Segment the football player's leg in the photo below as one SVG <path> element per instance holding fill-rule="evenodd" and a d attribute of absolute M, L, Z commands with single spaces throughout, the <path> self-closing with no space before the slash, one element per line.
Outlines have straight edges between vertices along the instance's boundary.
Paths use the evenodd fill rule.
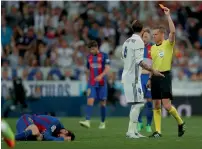
<path fill-rule="evenodd" d="M 161 133 L 161 100 L 155 100 L 153 104 L 154 104 L 154 108 L 153 112 L 154 120 L 155 128 L 156 132 Z"/>
<path fill-rule="evenodd" d="M 148 74 L 144 74 L 146 75 L 142 75 L 144 76 L 144 80 L 141 80 L 145 83 L 143 85 L 144 98 L 147 99 L 146 106 L 145 104 L 146 109 L 145 107 L 146 111 L 147 124 L 146 128 L 147 132 L 151 132 L 151 126 L 153 115 L 153 108 L 151 96 L 151 89 L 149 88 L 147 88 L 147 83 L 149 79 L 149 75 Z"/>
<path fill-rule="evenodd" d="M 104 129 L 105 127 L 106 112 L 106 107 L 107 93 L 107 86 L 105 85 L 106 86 L 99 87 L 98 91 L 97 89 L 98 92 L 97 93 L 99 97 L 100 103 L 100 108 L 101 118 L 101 122 L 99 127 L 100 129 Z"/>
<path fill-rule="evenodd" d="M 170 74 L 167 74 L 163 80 L 163 87 L 162 98 L 162 102 L 164 107 L 176 120 L 178 124 L 178 136 L 180 137 L 184 134 L 185 130 L 185 125 L 183 121 L 179 115 L 177 111 L 174 106 L 173 107 L 171 103 L 172 97 L 172 79 Z"/>
<path fill-rule="evenodd" d="M 96 93 L 96 88 L 94 87 L 89 87 L 87 93 L 87 99 L 88 97 L 87 101 L 86 112 L 86 116 L 85 120 L 86 119 L 85 121 L 81 121 L 79 122 L 81 126 L 88 128 L 90 128 L 90 121 L 93 108 L 94 102 L 95 99 L 97 98 Z"/>
<path fill-rule="evenodd" d="M 158 137 L 159 136 L 160 138 L 161 134 L 160 136 L 161 132 L 161 93 L 162 91 L 160 87 L 159 79 L 155 77 L 152 77 L 151 82 L 151 94 L 153 102 L 153 115 L 154 119 L 155 129 L 156 132 L 153 133 L 151 137 L 156 137 L 156 136 Z"/>
<path fill-rule="evenodd" d="M 131 104 L 131 108 L 129 117 L 130 119 L 129 123 L 128 132 L 130 134 L 134 133 L 138 133 L 137 126 L 138 122 L 138 118 L 141 108 L 143 108 L 144 104 L 142 103 L 135 103 L 137 104 L 133 103 L 129 103 Z"/>
<path fill-rule="evenodd" d="M 142 121 L 142 117 L 144 109 L 144 107 L 140 112 L 140 114 L 138 118 L 138 127 L 139 131 L 142 129 L 143 125 Z M 145 76 L 143 73 L 141 76 L 142 89 L 145 96 L 146 88 L 145 80 Z"/>
<path fill-rule="evenodd" d="M 4 140 L 7 144 L 9 147 L 14 147 L 15 145 L 15 139 L 14 134 L 9 125 L 5 120 L 2 120 L 1 123 L 1 129 L 2 135 L 4 139 Z"/>
<path fill-rule="evenodd" d="M 147 110 L 146 110 L 147 124 L 146 128 L 147 132 L 152 132 L 151 126 L 153 117 L 153 105 L 151 99 L 148 99 L 147 103 L 146 104 Z"/>
<path fill-rule="evenodd" d="M 151 93 L 150 90 L 147 90 L 145 97 L 147 98 L 146 108 L 146 112 L 147 124 L 146 128 L 147 132 L 152 132 L 151 126 L 153 117 L 153 106 L 151 97 Z"/>
<path fill-rule="evenodd" d="M 96 88 L 94 87 L 90 87 L 88 90 L 88 97 L 87 101 L 86 114 L 86 120 L 90 120 L 92 112 L 93 104 L 94 106 L 94 101 L 97 97 L 96 92 Z"/>
<path fill-rule="evenodd" d="M 126 134 L 127 137 L 132 138 L 139 138 L 139 136 L 135 134 L 138 134 L 138 128 L 137 130 L 138 121 L 138 117 L 140 113 L 141 108 L 145 105 L 143 103 L 139 103 L 137 102 L 136 104 L 136 99 L 134 98 L 137 98 L 136 94 L 136 90 L 134 86 L 132 85 L 134 84 L 123 84 L 124 88 L 124 91 L 127 103 L 131 105 L 131 108 L 129 116 L 129 123 L 128 130 Z"/>
<path fill-rule="evenodd" d="M 138 119 L 138 131 L 141 131 L 143 129 L 143 125 L 142 118 L 144 112 L 146 108 L 146 106 L 145 106 L 141 109 Z M 144 74 L 142 74 L 141 77 L 142 89 L 145 97 L 146 90 L 147 90 L 146 86 L 147 82 L 145 79 L 146 79 Z"/>
<path fill-rule="evenodd" d="M 20 141 L 26 140 L 32 136 L 40 136 L 40 133 L 37 127 L 33 122 L 33 121 L 30 116 L 31 115 L 24 114 L 26 115 L 21 116 L 19 120 L 18 120 L 16 125 L 17 133 L 15 136 L 16 141 L 17 140 L 21 140 Z"/>
<path fill-rule="evenodd" d="M 176 120 L 178 124 L 178 136 L 180 137 L 184 134 L 185 130 L 185 124 L 182 119 L 179 115 L 179 114 L 174 106 L 172 106 L 170 100 L 168 99 L 163 99 L 162 102 L 164 107 Z"/>
<path fill-rule="evenodd" d="M 162 102 L 164 107 L 176 120 L 179 125 L 183 124 L 183 121 L 179 115 L 175 107 L 171 105 L 171 103 L 169 99 L 163 99 Z"/>

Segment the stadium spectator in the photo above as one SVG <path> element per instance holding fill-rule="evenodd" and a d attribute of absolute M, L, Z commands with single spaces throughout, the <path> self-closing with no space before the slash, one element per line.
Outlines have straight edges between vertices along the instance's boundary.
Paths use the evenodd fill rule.
<path fill-rule="evenodd" d="M 202 28 L 200 28 L 198 32 L 198 39 L 200 43 L 201 48 L 202 46 Z"/>
<path fill-rule="evenodd" d="M 109 38 L 107 37 L 105 37 L 103 42 L 100 47 L 100 51 L 105 53 L 108 54 L 109 54 L 112 49 L 112 48 L 109 42 Z"/>
<path fill-rule="evenodd" d="M 12 68 L 17 68 L 19 60 L 19 52 L 16 46 L 14 46 L 13 48 L 12 46 L 12 51 L 10 55 L 8 55 L 8 57 L 9 63 Z"/>
<path fill-rule="evenodd" d="M 1 80 L 4 81 L 8 81 L 12 79 L 9 77 L 9 73 L 7 69 L 6 68 L 2 70 L 2 76 Z"/>
<path fill-rule="evenodd" d="M 22 72 L 22 73 L 21 77 L 22 75 L 22 80 L 28 80 L 28 74 L 29 72 L 27 68 L 24 68 Z"/>
<path fill-rule="evenodd" d="M 62 40 L 61 45 L 62 46 L 57 49 L 58 58 L 57 62 L 58 60 L 58 65 L 61 67 L 67 67 L 71 65 L 73 60 L 72 58 L 73 50 L 74 49 L 69 48 L 65 40 Z"/>
<path fill-rule="evenodd" d="M 122 65 L 116 64 L 116 56 L 113 56 L 116 50 L 129 35 L 130 31 L 129 25 L 131 20 L 137 19 L 142 21 L 147 26 L 152 27 L 156 25 L 160 22 L 166 25 L 166 21 L 161 17 L 163 14 L 157 2 L 93 2 L 71 2 L 67 1 L 57 2 L 52 1 L 47 2 L 42 1 L 34 2 L 3 2 L 2 7 L 2 25 L 1 33 L 2 42 L 1 44 L 3 49 L 2 52 L 1 62 L 3 67 L 8 67 L 8 69 L 14 69 L 27 67 L 50 67 L 56 66 L 63 67 L 72 67 L 73 71 L 80 73 L 73 73 L 73 77 L 77 79 L 81 79 L 83 75 L 82 67 L 85 63 L 84 59 L 78 60 L 88 55 L 88 51 L 85 46 L 89 41 L 93 39 L 97 40 L 100 46 L 100 50 L 108 54 L 112 51 L 111 60 L 115 64 L 112 71 L 116 71 L 116 76 L 118 76 L 122 70 Z M 177 73 L 173 76 L 177 78 L 178 74 L 183 70 L 183 75 L 191 80 L 193 76 L 200 76 L 201 68 L 199 70 L 199 54 L 202 48 L 202 21 L 200 18 L 202 11 L 202 5 L 198 2 L 171 2 L 167 1 L 162 3 L 170 8 L 171 8 L 176 27 L 176 51 L 173 66 Z M 41 71 L 47 80 L 48 75 L 44 68 Z M 64 71 L 62 71 L 63 75 L 65 76 Z"/>
<path fill-rule="evenodd" d="M 2 46 L 5 47 L 11 44 L 13 33 L 12 29 L 7 25 L 6 19 L 2 17 L 1 22 L 2 22 L 1 25 L 1 38 Z"/>

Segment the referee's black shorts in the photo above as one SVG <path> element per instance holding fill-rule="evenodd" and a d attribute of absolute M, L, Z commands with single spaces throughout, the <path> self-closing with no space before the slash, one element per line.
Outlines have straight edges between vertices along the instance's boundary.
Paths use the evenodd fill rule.
<path fill-rule="evenodd" d="M 170 98 L 168 99 L 172 100 L 172 78 L 171 73 L 170 71 L 166 71 L 164 72 L 160 72 L 166 77 L 152 76 L 151 79 L 151 91 L 152 99 L 154 100 L 165 99 Z"/>

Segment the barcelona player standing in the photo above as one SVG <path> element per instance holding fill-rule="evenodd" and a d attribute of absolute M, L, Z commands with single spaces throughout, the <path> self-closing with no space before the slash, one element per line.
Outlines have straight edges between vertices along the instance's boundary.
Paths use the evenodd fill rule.
<path fill-rule="evenodd" d="M 144 69 L 143 68 L 141 78 L 143 93 L 144 91 L 144 97 L 146 100 L 147 101 L 145 105 L 146 115 L 147 120 L 146 129 L 147 132 L 152 132 L 151 126 L 153 115 L 152 101 L 151 96 L 151 91 L 148 87 L 147 89 L 147 83 L 149 79 L 149 76 L 150 72 Z M 151 66 L 152 65 L 151 52 L 150 50 L 152 45 L 151 40 L 151 34 L 149 29 L 145 29 L 143 30 L 142 39 L 145 45 L 144 52 L 144 60 L 147 64 Z M 143 111 L 142 109 L 138 118 L 138 131 L 141 131 L 143 127 L 142 117 L 143 113 Z"/>
<path fill-rule="evenodd" d="M 90 128 L 90 121 L 93 105 L 95 100 L 100 100 L 101 122 L 99 126 L 100 129 L 105 129 L 106 106 L 107 92 L 107 81 L 106 74 L 109 72 L 110 68 L 110 61 L 107 54 L 100 52 L 98 48 L 98 43 L 95 41 L 90 41 L 89 45 L 88 43 L 88 47 L 90 50 L 90 55 L 88 55 L 87 60 L 87 67 L 88 81 L 87 100 L 86 115 L 86 119 L 85 121 L 81 121 L 79 122 L 81 126 L 88 128 Z"/>

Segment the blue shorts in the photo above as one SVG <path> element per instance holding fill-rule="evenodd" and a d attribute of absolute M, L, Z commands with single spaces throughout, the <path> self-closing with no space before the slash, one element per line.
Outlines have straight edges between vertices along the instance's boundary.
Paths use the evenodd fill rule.
<path fill-rule="evenodd" d="M 146 86 L 149 79 L 149 74 L 142 74 L 141 77 L 142 88 L 144 93 L 144 98 L 149 99 L 147 98 L 152 98 L 151 95 L 151 90 L 146 87 L 148 86 Z"/>
<path fill-rule="evenodd" d="M 26 114 L 25 114 L 21 116 L 18 120 L 16 124 L 16 129 L 17 133 L 20 133 L 24 131 L 29 125 L 33 124 L 32 115 Z"/>
<path fill-rule="evenodd" d="M 107 98 L 108 93 L 107 86 L 108 85 L 100 86 L 96 87 L 88 85 L 87 96 L 89 98 L 93 98 L 97 100 L 106 100 Z"/>

